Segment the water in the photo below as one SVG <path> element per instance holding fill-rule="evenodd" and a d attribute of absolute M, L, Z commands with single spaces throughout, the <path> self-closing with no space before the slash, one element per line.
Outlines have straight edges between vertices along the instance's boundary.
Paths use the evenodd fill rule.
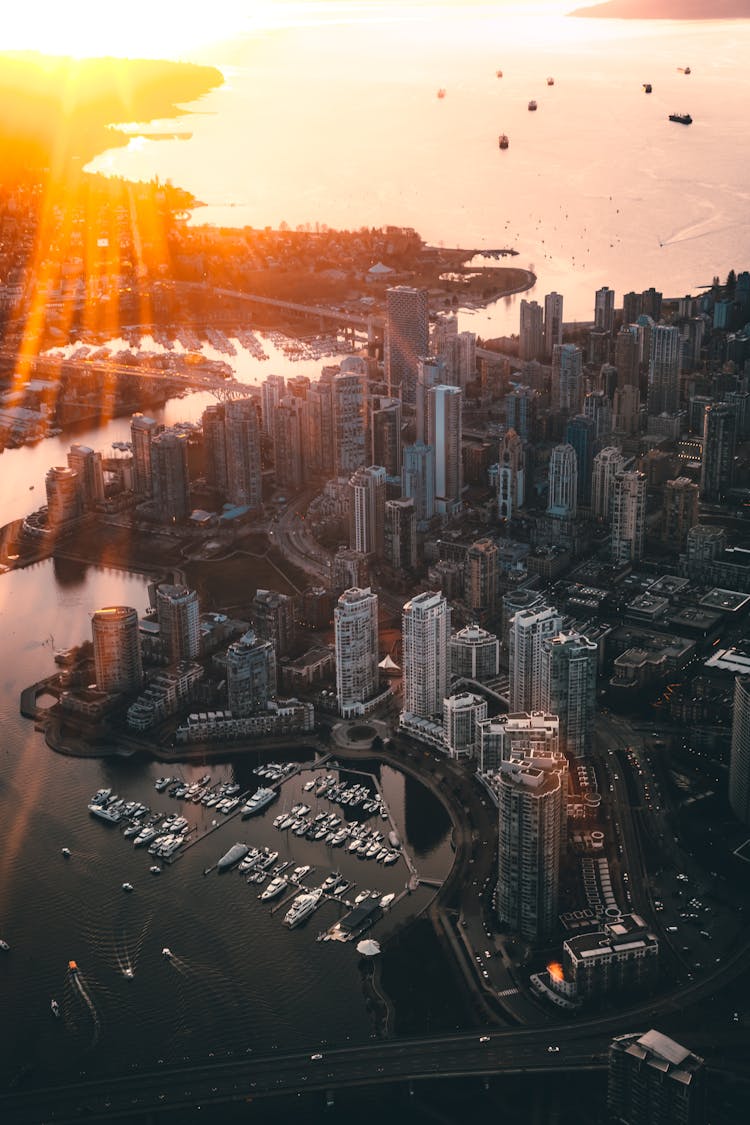
<path fill-rule="evenodd" d="M 3 638 L 0 771 L 0 932 L 12 949 L 0 958 L 0 1006 L 14 1033 L 0 1060 L 0 1087 L 29 1062 L 36 1082 L 68 1079 L 82 1071 L 93 1074 L 205 1055 L 367 1039 L 375 1030 L 365 1006 L 358 956 L 352 944 L 316 943 L 315 934 L 336 919 L 336 907 L 327 904 L 305 925 L 291 933 L 257 896 L 260 889 L 236 873 L 202 875 L 237 840 L 268 845 L 286 859 L 315 866 L 310 885 L 318 885 L 329 871 L 336 868 L 362 888 L 393 892 L 403 887 L 407 873 L 401 863 L 388 868 L 273 829 L 274 813 L 299 801 L 328 810 L 328 803 L 302 791 L 304 775 L 285 784 L 280 800 L 262 817 L 227 823 L 210 808 L 176 801 L 154 791 L 153 780 L 164 772 L 193 779 L 209 771 L 215 781 L 235 778 L 245 791 L 257 787 L 257 754 L 239 755 L 220 765 L 155 764 L 139 756 L 84 761 L 50 752 L 32 723 L 19 718 L 19 690 L 54 670 L 53 648 L 71 646 L 90 635 L 89 612 L 102 602 L 131 604 L 143 612 L 148 602 L 145 576 L 49 561 L 0 578 L 0 628 Z M 104 786 L 163 811 L 178 809 L 202 832 L 217 818 L 222 826 L 156 877 L 148 873 L 153 857 L 89 814 L 85 805 L 95 790 Z M 425 876 L 441 876 L 451 864 L 448 819 L 438 802 L 392 768 L 381 769 L 382 786 L 397 825 Z M 426 889 L 407 898 L 395 909 L 405 918 L 429 901 Z M 53 1019 L 49 1007 L 52 996 L 61 1004 L 61 1019 Z M 176 954 L 171 962 L 160 955 L 165 944 Z M 70 958 L 79 964 L 77 979 L 67 968 Z M 133 894 L 122 893 L 125 880 L 134 885 Z"/>
<path fill-rule="evenodd" d="M 128 147 L 102 154 L 90 167 L 131 177 L 168 176 L 207 203 L 194 220 L 229 225 L 327 224 L 341 229 L 390 223 L 413 226 L 430 242 L 479 248 L 513 245 L 520 253 L 512 262 L 538 272 L 537 297 L 554 289 L 565 294 L 565 320 L 592 320 L 594 290 L 608 283 L 618 294 L 652 285 L 671 297 L 691 292 L 747 262 L 750 242 L 744 137 L 750 78 L 745 62 L 750 44 L 750 22 L 566 20 L 556 3 L 545 17 L 500 5 L 450 3 L 367 6 L 365 16 L 354 6 L 325 6 L 327 23 L 311 14 L 307 27 L 285 26 L 204 51 L 200 58 L 223 67 L 227 83 L 195 104 L 191 141 L 132 141 Z M 518 298 L 509 298 L 483 313 L 463 314 L 462 326 L 486 335 L 518 330 Z M 669 112 L 690 111 L 695 123 L 687 128 L 668 122 Z M 510 149 L 498 152 L 498 133 L 510 135 Z M 530 97 L 540 102 L 537 114 L 526 111 Z M 646 81 L 654 85 L 650 97 L 641 88 Z M 691 76 L 677 72 L 690 64 Z"/>

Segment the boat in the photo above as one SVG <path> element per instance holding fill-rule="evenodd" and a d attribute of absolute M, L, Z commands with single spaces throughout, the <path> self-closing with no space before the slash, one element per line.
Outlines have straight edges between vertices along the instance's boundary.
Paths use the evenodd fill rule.
<path fill-rule="evenodd" d="M 547 86 L 554 86 L 555 81 L 554 77 L 549 76 L 551 77 L 547 77 Z"/>
<path fill-rule="evenodd" d="M 283 922 L 290 928 L 294 928 L 312 914 L 316 908 L 323 893 L 319 887 L 314 890 L 307 892 L 297 896 L 285 916 Z"/>
<path fill-rule="evenodd" d="M 123 836 L 126 838 L 131 838 L 140 834 L 143 826 L 137 822 L 133 822 L 124 829 Z"/>
<path fill-rule="evenodd" d="M 134 847 L 140 847 L 148 844 L 155 839 L 161 830 L 154 826 L 148 826 L 142 830 L 134 840 Z"/>
<path fill-rule="evenodd" d="M 172 952 L 169 947 L 164 947 L 162 950 L 162 956 L 167 959 L 171 959 L 173 956 Z"/>
<path fill-rule="evenodd" d="M 58 1019 L 61 1015 L 59 1003 L 53 998 L 50 1002 L 50 1008 L 53 1015 Z"/>
<path fill-rule="evenodd" d="M 444 98 L 446 94 L 446 90 L 444 88 L 440 88 L 439 90 L 438 88 L 437 95 L 438 99 L 442 99 Z"/>
<path fill-rule="evenodd" d="M 536 111 L 538 107 L 536 100 L 533 99 L 528 102 L 528 111 Z"/>
<path fill-rule="evenodd" d="M 382 909 L 384 909 L 390 905 L 396 897 L 394 893 L 390 893 L 383 896 L 380 900 L 379 904 Z"/>
<path fill-rule="evenodd" d="M 250 850 L 248 845 L 237 841 L 220 859 L 217 864 L 217 870 L 221 872 L 229 870 L 245 858 Z"/>
<path fill-rule="evenodd" d="M 162 792 L 166 789 L 173 779 L 169 777 L 160 777 L 155 781 L 154 787 L 157 792 Z"/>
<path fill-rule="evenodd" d="M 398 853 L 394 851 L 390 851 L 384 858 L 382 862 L 385 865 L 389 865 L 395 863 L 399 858 Z"/>
<path fill-rule="evenodd" d="M 651 83 L 647 83 L 643 84 L 644 93 L 650 94 L 652 91 L 652 84 Z"/>
<path fill-rule="evenodd" d="M 282 876 L 276 876 L 259 895 L 260 900 L 266 901 L 274 898 L 281 894 L 286 888 L 288 884 L 288 880 Z"/>
<path fill-rule="evenodd" d="M 64 857 L 69 858 L 72 854 L 70 849 L 66 846 L 61 848 L 61 853 Z"/>
<path fill-rule="evenodd" d="M 150 866 L 149 870 L 153 875 L 157 875 L 161 874 L 162 868 L 158 865 L 155 864 Z"/>
<path fill-rule="evenodd" d="M 391 830 L 388 834 L 388 839 L 390 844 L 393 849 L 400 849 L 401 844 L 398 834 L 395 830 Z"/>
<path fill-rule="evenodd" d="M 68 967 L 69 971 L 74 974 L 77 974 L 79 970 L 77 964 L 75 960 L 69 960 Z"/>
<path fill-rule="evenodd" d="M 358 905 L 366 899 L 370 897 L 371 893 L 369 890 L 363 890 L 357 894 L 354 900 L 354 904 Z"/>
<path fill-rule="evenodd" d="M 303 785 L 303 791 L 309 792 L 314 788 L 316 783 L 315 779 L 311 779 Z"/>
<path fill-rule="evenodd" d="M 9 951 L 10 947 L 9 943 L 3 939 L 0 939 L 0 950 Z"/>
<path fill-rule="evenodd" d="M 498 147 L 503 150 L 509 148 L 509 137 L 505 134 L 500 134 L 498 140 Z"/>
<path fill-rule="evenodd" d="M 243 820 L 260 812 L 278 797 L 278 791 L 273 789 L 260 787 L 246 803 L 242 808 L 241 813 Z"/>
<path fill-rule="evenodd" d="M 503 71 L 501 70 L 496 70 L 496 77 L 498 78 L 502 78 L 503 76 Z"/>
<path fill-rule="evenodd" d="M 668 116 L 670 121 L 687 125 L 692 124 L 692 118 L 690 114 L 673 113 Z"/>
<path fill-rule="evenodd" d="M 109 823 L 118 823 L 122 818 L 122 814 L 120 810 L 116 808 L 112 808 L 96 803 L 92 802 L 88 804 L 88 809 L 91 814 Z"/>
<path fill-rule="evenodd" d="M 122 890 L 127 893 L 133 892 L 133 885 L 128 882 L 124 882 L 122 885 Z"/>

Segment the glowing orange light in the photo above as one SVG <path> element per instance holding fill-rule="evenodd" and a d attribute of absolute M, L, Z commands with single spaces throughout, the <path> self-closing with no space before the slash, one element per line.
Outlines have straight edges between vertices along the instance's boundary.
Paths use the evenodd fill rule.
<path fill-rule="evenodd" d="M 547 970 L 552 980 L 562 982 L 564 978 L 563 968 L 561 964 L 554 962 L 547 965 Z"/>

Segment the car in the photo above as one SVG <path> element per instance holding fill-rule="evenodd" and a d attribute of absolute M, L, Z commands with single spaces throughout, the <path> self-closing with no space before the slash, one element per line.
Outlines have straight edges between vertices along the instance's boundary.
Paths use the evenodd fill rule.
<path fill-rule="evenodd" d="M 482 975 L 484 979 L 489 979 L 489 975 L 487 971 L 486 970 L 482 970 Z"/>
<path fill-rule="evenodd" d="M 323 1059 L 323 1054 L 321 1053 L 315 1053 L 310 1056 L 311 1061 L 318 1061 Z"/>
<path fill-rule="evenodd" d="M 479 1042 L 482 1043 L 486 1043 L 490 1042 L 490 1036 L 486 1035 L 479 1037 Z"/>
<path fill-rule="evenodd" d="M 548 1053 L 559 1053 L 560 1047 L 556 1045 L 550 1045 L 546 1048 Z"/>

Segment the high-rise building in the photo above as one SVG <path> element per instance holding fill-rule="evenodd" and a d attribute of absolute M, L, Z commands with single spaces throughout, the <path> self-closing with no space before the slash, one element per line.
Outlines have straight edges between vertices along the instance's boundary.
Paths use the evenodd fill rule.
<path fill-rule="evenodd" d="M 561 771 L 541 769 L 521 761 L 499 762 L 495 786 L 497 794 L 499 815 L 497 910 L 499 920 L 529 942 L 540 943 L 553 932 L 557 918 L 561 851 L 561 828 L 565 799 Z"/>
<path fill-rule="evenodd" d="M 366 464 L 369 447 L 368 422 L 368 388 L 366 363 L 359 357 L 347 357 L 342 363 L 340 372 L 332 378 L 333 428 L 335 472 L 338 477 L 348 478 Z"/>
<path fill-rule="evenodd" d="M 681 341 L 679 328 L 659 324 L 655 324 L 651 331 L 647 407 L 649 416 L 657 416 L 662 413 L 675 414 L 679 408 L 679 384 L 681 353 Z"/>
<path fill-rule="evenodd" d="M 613 397 L 612 429 L 614 433 L 629 435 L 635 434 L 639 429 L 640 395 L 638 387 L 634 385 L 625 385 L 616 389 Z"/>
<path fill-rule="evenodd" d="M 381 465 L 358 469 L 349 481 L 350 499 L 350 548 L 365 555 L 373 554 L 381 557 L 384 549 L 384 530 L 386 487 L 386 470 Z"/>
<path fill-rule="evenodd" d="M 704 501 L 711 503 L 722 503 L 733 483 L 736 434 L 736 411 L 733 405 L 726 403 L 714 403 L 706 408 L 704 418 L 700 489 L 701 497 Z"/>
<path fill-rule="evenodd" d="M 369 564 L 367 555 L 342 546 L 336 552 L 333 561 L 331 586 L 336 597 L 345 590 L 353 587 L 364 588 L 369 582 Z"/>
<path fill-rule="evenodd" d="M 435 386 L 450 385 L 447 376 L 447 369 L 445 361 L 442 357 L 420 356 L 417 360 L 417 374 L 415 408 L 416 439 L 418 443 L 428 441 L 428 393 Z"/>
<path fill-rule="evenodd" d="M 275 696 L 277 685 L 277 655 L 271 642 L 258 639 L 252 630 L 248 630 L 240 639 L 229 645 L 226 656 L 227 706 L 234 716 L 243 717 L 265 708 L 266 704 Z"/>
<path fill-rule="evenodd" d="M 632 291 L 623 295 L 623 323 L 627 325 L 635 323 L 642 310 L 641 294 Z"/>
<path fill-rule="evenodd" d="M 104 483 L 101 454 L 80 443 L 73 443 L 67 455 L 68 468 L 77 474 L 79 491 L 84 508 L 91 508 L 98 502 L 104 499 Z"/>
<path fill-rule="evenodd" d="M 566 443 L 555 446 L 552 451 L 549 464 L 549 476 L 547 513 L 558 518 L 571 518 L 575 516 L 577 509 L 578 479 L 578 470 L 576 452 L 572 445 Z"/>
<path fill-rule="evenodd" d="M 442 716 L 443 702 L 448 693 L 451 612 L 447 600 L 437 591 L 419 593 L 404 605 L 402 621 L 403 710 L 407 714 L 424 720 Z"/>
<path fill-rule="evenodd" d="M 617 335 L 615 341 L 615 365 L 617 372 L 617 387 L 631 386 L 639 387 L 639 369 L 640 365 L 638 329 L 635 325 L 625 322 Z"/>
<path fill-rule="evenodd" d="M 207 407 L 203 412 L 202 421 L 204 444 L 205 474 L 207 483 L 216 489 L 223 496 L 227 494 L 228 482 L 226 432 L 226 412 L 224 403 L 217 403 Z"/>
<path fill-rule="evenodd" d="M 463 692 L 446 698 L 443 702 L 443 733 L 446 746 L 451 758 L 472 757 L 476 748 L 478 725 L 487 718 L 487 703 L 485 699 L 470 692 Z"/>
<path fill-rule="evenodd" d="M 483 682 L 496 678 L 499 670 L 499 640 L 495 635 L 475 624 L 465 626 L 450 637 L 450 672 L 452 677 L 459 679 L 469 679 Z"/>
<path fill-rule="evenodd" d="M 642 292 L 640 298 L 640 315 L 644 315 L 651 318 L 654 322 L 658 322 L 662 314 L 662 302 L 663 296 L 661 292 L 656 291 L 654 287 L 650 287 L 649 289 Z"/>
<path fill-rule="evenodd" d="M 290 394 L 282 397 L 276 404 L 272 421 L 272 431 L 274 451 L 275 479 L 277 487 L 296 492 L 301 489 L 306 478 L 306 466 L 303 459 L 304 414 L 306 402 Z"/>
<path fill-rule="evenodd" d="M 371 420 L 370 424 L 371 444 L 371 464 L 384 466 L 388 477 L 395 478 L 400 476 L 402 456 L 401 427 L 402 421 L 402 405 L 399 399 L 374 396 L 371 400 Z"/>
<path fill-rule="evenodd" d="M 232 504 L 248 507 L 256 511 L 262 507 L 262 484 L 260 442 L 260 431 L 256 399 L 248 398 L 228 401 L 225 405 L 225 428 L 228 484 L 227 495 Z"/>
<path fill-rule="evenodd" d="M 567 753 L 578 758 L 583 757 L 590 751 L 596 701 L 597 645 L 576 632 L 560 633 L 543 640 L 541 648 L 541 709 L 559 717 L 561 747 Z"/>
<path fill-rule="evenodd" d="M 394 570 L 407 571 L 416 569 L 418 560 L 417 549 L 417 523 L 415 502 L 413 498 L 402 498 L 385 501 L 384 546 L 384 559 Z"/>
<path fill-rule="evenodd" d="M 402 494 L 405 498 L 413 498 L 418 524 L 431 520 L 435 514 L 435 463 L 433 446 L 422 443 L 416 443 L 403 449 Z"/>
<path fill-rule="evenodd" d="M 522 610 L 538 609 L 546 605 L 544 595 L 537 590 L 525 586 L 512 589 L 504 593 L 501 600 L 501 631 L 500 635 L 501 647 L 500 655 L 501 665 L 508 668 L 510 624 L 516 613 Z"/>
<path fill-rule="evenodd" d="M 578 415 L 568 421 L 565 436 L 565 442 L 572 446 L 576 454 L 577 474 L 577 492 L 576 497 L 578 505 L 588 507 L 591 502 L 592 474 L 596 436 L 596 426 L 594 420 L 583 415 Z"/>
<path fill-rule="evenodd" d="M 187 434 L 168 429 L 151 440 L 152 497 L 160 521 L 166 523 L 175 523 L 185 521 L 190 513 L 190 500 L 187 441 Z"/>
<path fill-rule="evenodd" d="M 595 327 L 601 329 L 607 333 L 611 334 L 614 329 L 614 305 L 615 295 L 613 290 L 605 286 L 596 291 L 595 298 L 595 312 L 594 319 Z"/>
<path fill-rule="evenodd" d="M 744 824 L 750 826 L 750 676 L 737 676 L 735 680 L 729 779 L 729 803 L 735 816 Z"/>
<path fill-rule="evenodd" d="M 610 1043 L 607 1098 L 608 1120 L 615 1125 L 704 1125 L 706 1100 L 704 1060 L 665 1035 L 655 1030 L 644 1033 L 637 1032 L 618 1036 Z"/>
<path fill-rule="evenodd" d="M 510 712 L 530 712 L 542 709 L 542 649 L 543 641 L 558 634 L 562 625 L 562 619 L 556 609 L 542 604 L 519 610 L 510 620 L 508 638 L 510 682 L 509 699 Z"/>
<path fill-rule="evenodd" d="M 562 333 L 563 329 L 563 296 L 553 291 L 545 296 L 544 305 L 544 352 L 546 356 L 552 356 L 554 345 L 561 345 L 563 341 Z"/>
<path fill-rule="evenodd" d="M 518 433 L 512 428 L 505 432 L 500 442 L 499 451 L 497 488 L 498 515 L 501 520 L 514 518 L 525 502 L 525 455 L 524 444 Z"/>
<path fill-rule="evenodd" d="M 584 400 L 584 416 L 591 419 L 594 424 L 594 437 L 597 449 L 601 447 L 610 440 L 612 429 L 612 406 L 611 399 L 605 390 L 593 390 L 586 394 Z"/>
<path fill-rule="evenodd" d="M 253 622 L 258 639 L 272 643 L 277 659 L 290 654 L 295 642 L 295 626 L 294 601 L 292 597 L 272 590 L 257 589 L 252 604 Z"/>
<path fill-rule="evenodd" d="M 463 484 L 462 473 L 462 402 L 463 394 L 460 388 L 451 386 L 435 386 L 428 393 L 428 442 L 435 450 L 435 501 L 438 512 L 451 513 L 460 505 Z"/>
<path fill-rule="evenodd" d="M 679 477 L 665 482 L 663 501 L 663 514 L 661 535 L 664 542 L 674 548 L 684 549 L 690 528 L 698 523 L 699 515 L 699 486 L 686 477 Z"/>
<path fill-rule="evenodd" d="M 506 423 L 508 430 L 514 429 L 524 441 L 532 440 L 535 436 L 537 409 L 539 398 L 539 393 L 528 386 L 520 384 L 512 385 L 512 390 L 505 396 Z"/>
<path fill-rule="evenodd" d="M 596 519 L 607 520 L 609 516 L 611 499 L 614 486 L 614 477 L 623 470 L 626 463 L 619 447 L 609 446 L 601 450 L 594 459 L 592 469 L 592 514 Z"/>
<path fill-rule="evenodd" d="M 162 651 L 171 664 L 194 661 L 198 656 L 200 651 L 200 616 L 199 601 L 197 592 L 186 587 L 163 583 L 156 586 L 156 610 Z"/>
<path fill-rule="evenodd" d="M 546 758 L 554 764 L 554 768 L 566 773 L 566 761 L 559 749 L 559 716 L 536 712 L 530 713 L 523 712 L 496 716 L 481 723 L 478 732 L 478 769 L 482 773 L 498 770 L 501 762 L 521 757 L 531 764 L 535 757 L 540 761 Z"/>
<path fill-rule="evenodd" d="M 49 529 L 60 529 L 66 524 L 78 518 L 82 513 L 82 497 L 79 476 L 73 469 L 65 466 L 56 466 L 49 469 L 45 476 L 45 487 L 48 512 L 47 521 Z"/>
<path fill-rule="evenodd" d="M 542 307 L 535 301 L 529 301 L 522 299 L 520 303 L 519 355 L 522 360 L 537 359 L 544 354 L 544 315 Z"/>
<path fill-rule="evenodd" d="M 446 367 L 445 374 L 439 381 L 456 385 L 464 389 L 476 376 L 477 363 L 476 358 L 476 333 L 465 331 L 446 336 L 441 345 L 434 350 L 445 362 Z"/>
<path fill-rule="evenodd" d="M 311 385 L 305 404 L 305 462 L 311 472 L 329 475 L 335 472 L 335 452 L 333 406 L 333 372 L 325 371 L 319 380 Z"/>
<path fill-rule="evenodd" d="M 288 378 L 286 382 L 286 388 L 287 394 L 302 401 L 306 401 L 311 384 L 310 378 L 305 375 L 296 375 Z"/>
<path fill-rule="evenodd" d="M 427 290 L 403 286 L 396 286 L 386 290 L 386 317 L 384 341 L 385 376 L 389 395 L 401 398 L 403 402 L 411 405 L 415 404 L 417 376 L 417 357 L 427 355 L 429 350 L 429 319 Z"/>
<path fill-rule="evenodd" d="M 464 589 L 466 604 L 473 613 L 479 615 L 490 616 L 494 614 L 497 602 L 498 578 L 498 544 L 489 538 L 483 538 L 474 542 L 466 552 Z"/>
<path fill-rule="evenodd" d="M 131 441 L 133 449 L 133 489 L 136 496 L 143 497 L 151 495 L 152 483 L 151 460 L 151 443 L 153 438 L 164 429 L 163 425 L 158 424 L 155 420 L 140 413 L 135 413 L 131 419 Z"/>
<path fill-rule="evenodd" d="M 552 401 L 563 414 L 578 414 L 582 408 L 583 396 L 583 356 L 580 348 L 572 344 L 563 344 L 554 346 L 552 354 Z"/>
<path fill-rule="evenodd" d="M 611 557 L 614 564 L 619 565 L 636 562 L 642 557 L 645 525 L 647 480 L 644 474 L 636 471 L 621 471 L 614 476 L 612 497 L 610 507 L 611 531 Z"/>
<path fill-rule="evenodd" d="M 261 384 L 261 411 L 263 432 L 269 437 L 273 437 L 274 429 L 274 416 L 277 405 L 286 392 L 286 384 L 283 376 L 275 375 L 269 375 Z"/>
<path fill-rule="evenodd" d="M 354 588 L 342 592 L 334 611 L 337 701 L 340 713 L 346 718 L 362 712 L 363 705 L 377 694 L 379 682 L 378 659 L 378 598 L 369 587 L 364 589 Z"/>
<path fill-rule="evenodd" d="M 129 693 L 139 690 L 143 682 L 143 676 L 140 647 L 138 615 L 135 608 L 120 606 L 99 609 L 92 615 L 92 636 L 93 640 L 96 684 L 100 691 Z"/>

